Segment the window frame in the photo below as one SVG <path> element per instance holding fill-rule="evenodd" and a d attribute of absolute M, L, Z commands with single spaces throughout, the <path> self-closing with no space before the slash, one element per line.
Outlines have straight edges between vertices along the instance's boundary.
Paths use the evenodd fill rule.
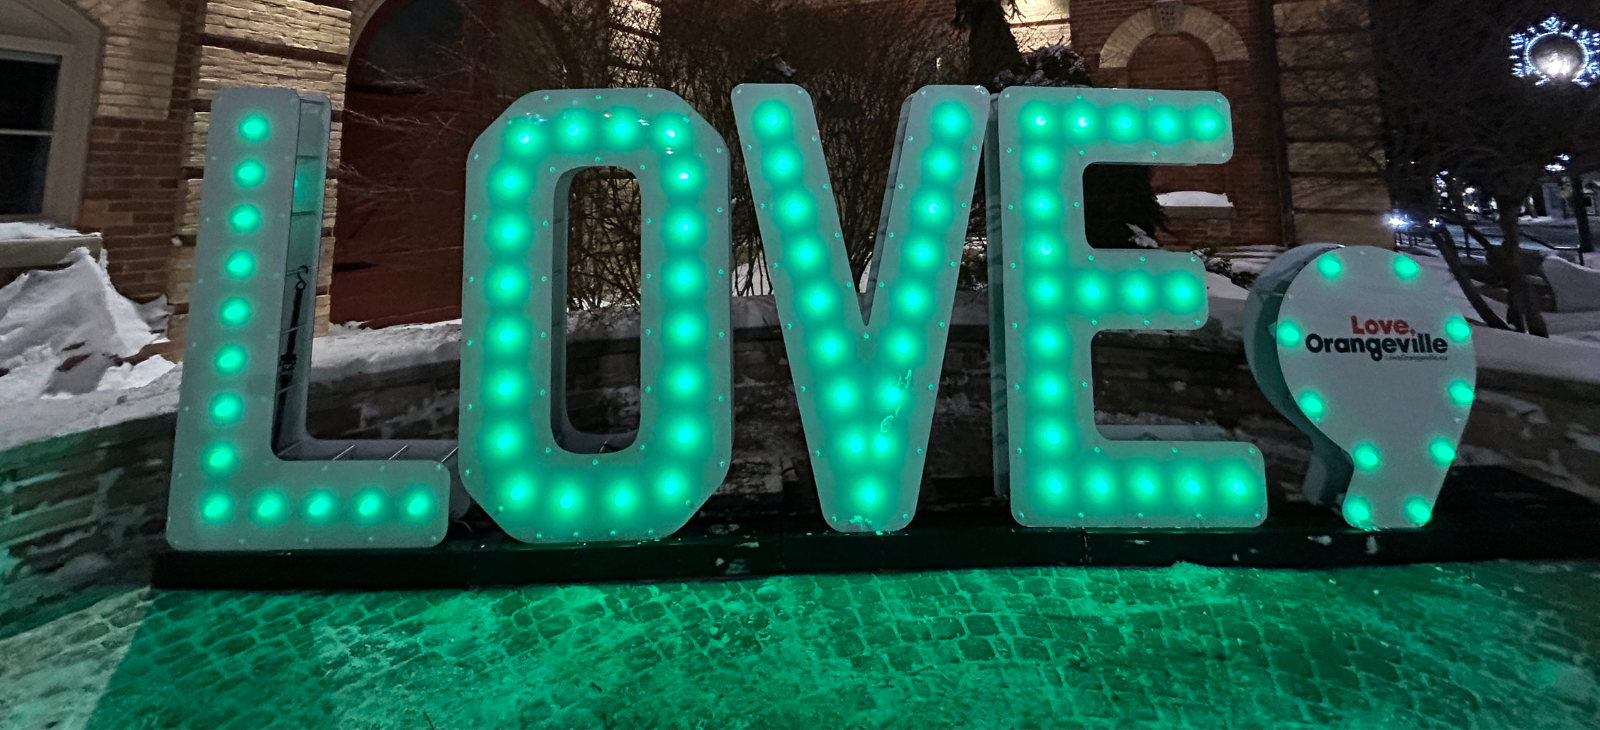
<path fill-rule="evenodd" d="M 46 165 L 45 188 L 40 213 L 0 214 L 0 221 L 44 221 L 74 227 L 80 215 L 87 158 L 89 130 L 98 91 L 97 81 L 101 51 L 101 32 L 98 26 L 57 0 L 9 0 L 37 13 L 58 26 L 72 40 L 62 41 L 11 35 L 0 31 L 0 49 L 54 56 L 60 59 L 56 81 L 54 113 Z"/>

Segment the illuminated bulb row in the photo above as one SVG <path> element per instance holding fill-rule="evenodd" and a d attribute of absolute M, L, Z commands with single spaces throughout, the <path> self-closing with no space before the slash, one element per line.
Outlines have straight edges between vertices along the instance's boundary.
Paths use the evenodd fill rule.
<path fill-rule="evenodd" d="M 232 250 L 224 258 L 220 273 L 223 280 L 235 282 L 243 292 L 257 271 L 251 236 L 260 229 L 261 211 L 249 197 L 249 192 L 258 187 L 266 180 L 269 170 L 248 152 L 233 168 L 231 178 L 235 187 L 236 202 L 227 212 L 225 222 L 233 243 Z M 214 393 L 205 407 L 213 433 L 228 433 L 243 418 L 246 403 L 236 392 L 225 390 Z M 217 481 L 232 474 L 239 464 L 238 449 L 233 442 L 223 439 L 201 450 L 201 471 Z M 241 295 L 224 296 L 216 314 L 221 332 L 234 332 L 251 321 L 252 311 L 250 300 Z M 225 381 L 244 372 L 248 358 L 247 348 L 237 343 L 225 343 L 214 352 L 212 363 L 215 371 Z M 236 129 L 236 140 L 247 150 L 271 137 L 271 122 L 261 114 L 250 114 L 241 119 Z M 219 494 L 208 498 L 200 507 L 202 519 L 210 523 L 231 512 L 231 499 Z"/>
<path fill-rule="evenodd" d="M 1365 498 L 1353 495 L 1346 498 L 1343 505 L 1343 512 L 1349 524 L 1359 527 L 1371 528 L 1371 506 Z M 1423 526 L 1431 520 L 1432 512 L 1428 499 L 1420 496 L 1413 496 L 1405 499 L 1402 509 L 1407 519 L 1415 526 Z"/>
<path fill-rule="evenodd" d="M 1128 104 L 1117 104 L 1102 108 L 1085 101 L 1080 97 L 1063 105 L 1039 101 L 1023 104 L 1016 120 L 1019 136 L 1026 142 L 1085 144 L 1102 140 L 1125 144 L 1149 141 L 1161 144 L 1174 144 L 1182 142 L 1211 142 L 1226 133 L 1228 114 L 1220 105 L 1204 105 L 1181 110 L 1168 105 L 1158 105 L 1142 110 Z"/>
<path fill-rule="evenodd" d="M 1180 501 L 1191 501 L 1211 495 L 1234 500 L 1252 495 L 1260 490 L 1254 478 L 1228 478 L 1217 481 L 1191 476 L 1181 476 L 1165 480 L 1158 475 L 1138 474 L 1128 477 L 1109 476 L 1102 472 L 1096 472 L 1085 477 L 1074 490 L 1062 477 L 1048 476 L 1036 481 L 1035 491 L 1044 503 L 1048 504 L 1069 497 L 1073 491 L 1094 500 L 1104 500 L 1119 496 L 1129 496 L 1135 499 L 1153 499 L 1165 495 L 1176 495 Z"/>
<path fill-rule="evenodd" d="M 356 494 L 352 500 L 341 508 L 337 497 L 330 492 L 318 491 L 305 496 L 296 508 L 285 495 L 275 490 L 262 490 L 248 500 L 247 519 L 262 525 L 274 525 L 294 517 L 311 524 L 327 524 L 344 518 L 359 523 L 371 523 L 383 520 L 393 507 L 399 510 L 398 519 L 410 521 L 426 520 L 433 510 L 433 500 L 426 488 L 418 486 L 392 503 L 383 492 L 372 488 Z M 236 518 L 234 499 L 226 493 L 216 492 L 203 497 L 199 509 L 205 522 L 215 524 L 228 522 Z"/>

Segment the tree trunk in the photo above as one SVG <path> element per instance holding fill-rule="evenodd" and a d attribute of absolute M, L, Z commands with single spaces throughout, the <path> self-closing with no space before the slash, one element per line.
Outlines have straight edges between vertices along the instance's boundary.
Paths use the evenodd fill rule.
<path fill-rule="evenodd" d="M 1003 0 L 956 0 L 955 24 L 968 30 L 969 68 L 969 82 L 989 88 L 997 75 L 1002 71 L 1022 65 L 1022 57 L 1006 17 L 1008 3 Z"/>
<path fill-rule="evenodd" d="M 1570 181 L 1573 191 L 1572 205 L 1577 225 L 1580 253 L 1590 253 L 1595 251 L 1590 229 L 1583 186 L 1582 175 L 1574 171 L 1570 175 Z"/>
<path fill-rule="evenodd" d="M 1521 197 L 1508 195 L 1495 196 L 1496 205 L 1499 210 L 1498 220 L 1503 239 L 1499 247 L 1499 255 L 1494 263 L 1502 271 L 1508 282 L 1508 300 L 1516 314 L 1507 313 L 1514 323 L 1519 319 L 1525 324 L 1527 333 L 1542 337 L 1548 337 L 1548 329 L 1518 266 L 1517 261 L 1520 251 L 1520 232 L 1518 218 L 1521 206 Z"/>
<path fill-rule="evenodd" d="M 1432 237 L 1457 284 L 1481 320 L 1487 325 L 1502 329 L 1510 329 L 1506 322 L 1489 306 L 1462 265 L 1453 238 L 1446 227 L 1433 228 Z"/>

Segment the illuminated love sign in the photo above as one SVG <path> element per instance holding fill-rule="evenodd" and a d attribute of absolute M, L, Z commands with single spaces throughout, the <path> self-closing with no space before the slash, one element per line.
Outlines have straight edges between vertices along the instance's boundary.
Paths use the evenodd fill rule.
<path fill-rule="evenodd" d="M 1354 527 L 1386 529 L 1416 527 L 1427 523 L 1458 445 L 1474 395 L 1476 370 L 1469 325 L 1451 302 L 1444 279 L 1402 255 L 1374 248 L 1321 245 L 1296 248 L 1264 270 L 1247 303 L 1245 334 L 1250 364 L 1269 401 L 1313 439 L 1314 452 L 1304 491 L 1310 501 L 1331 505 L 1342 498 L 1341 513 Z"/>
<path fill-rule="evenodd" d="M 466 490 L 511 536 L 530 543 L 657 539 L 679 529 L 723 481 L 732 452 L 728 144 L 682 98 L 660 89 L 546 90 L 520 98 L 476 140 L 467 162 L 460 443 L 444 441 L 325 441 L 305 434 L 304 413 L 329 118 L 326 99 L 283 89 L 225 89 L 213 101 L 168 521 L 169 541 L 183 550 L 267 550 L 428 546 L 443 539 L 452 459 Z M 733 91 L 734 110 L 825 520 L 836 531 L 884 532 L 904 528 L 915 514 L 969 209 L 980 161 L 987 164 L 996 479 L 1019 524 L 1038 527 L 1206 528 L 1258 525 L 1267 513 L 1262 457 L 1252 445 L 1232 442 L 1119 442 L 1099 435 L 1090 391 L 1090 340 L 1102 329 L 1194 329 L 1208 317 L 1202 266 L 1188 253 L 1092 249 L 1084 232 L 1082 174 L 1090 163 L 1217 164 L 1233 154 L 1227 99 L 1210 92 L 1019 88 L 993 95 L 978 87 L 927 86 L 905 101 L 869 281 L 870 313 L 863 318 L 845 252 L 811 99 L 793 85 L 744 85 Z M 641 192 L 641 427 L 623 449 L 577 430 L 566 419 L 563 364 L 568 190 L 577 172 L 602 165 L 633 173 Z M 1281 353 L 1283 386 L 1338 395 L 1343 381 L 1320 379 L 1322 353 L 1359 346 L 1394 361 L 1388 338 L 1418 337 L 1402 354 L 1430 353 L 1455 320 L 1438 325 L 1398 305 L 1432 292 L 1402 291 L 1393 307 L 1353 312 L 1360 334 L 1311 329 L 1328 350 Z M 1388 519 L 1394 479 L 1422 473 L 1397 451 L 1351 493 L 1371 506 L 1363 527 L 1415 526 Z M 1286 308 L 1286 316 L 1308 327 L 1322 312 Z M 1327 440 L 1361 415 L 1329 418 Z M 1470 366 L 1470 351 L 1454 344 L 1452 367 Z M 1294 294 L 1315 308 L 1321 293 Z"/>

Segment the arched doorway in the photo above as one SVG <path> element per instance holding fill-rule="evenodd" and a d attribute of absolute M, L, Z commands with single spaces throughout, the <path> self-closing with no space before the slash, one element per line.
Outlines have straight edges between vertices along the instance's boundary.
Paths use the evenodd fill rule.
<path fill-rule="evenodd" d="M 467 153 L 478 134 L 516 97 L 533 90 L 578 85 L 588 78 L 565 51 L 569 23 L 535 0 L 388 0 L 375 10 L 353 47 L 344 116 L 330 320 L 334 322 L 362 321 L 374 326 L 447 320 L 460 317 L 461 239 Z"/>
<path fill-rule="evenodd" d="M 1218 90 L 1217 63 L 1212 51 L 1201 40 L 1186 34 L 1151 36 L 1138 46 L 1129 60 L 1127 70 L 1128 88 L 1182 90 Z M 1216 165 L 1195 165 L 1191 166 L 1157 166 L 1152 169 L 1152 185 L 1157 193 L 1188 191 L 1225 192 L 1224 167 Z"/>

